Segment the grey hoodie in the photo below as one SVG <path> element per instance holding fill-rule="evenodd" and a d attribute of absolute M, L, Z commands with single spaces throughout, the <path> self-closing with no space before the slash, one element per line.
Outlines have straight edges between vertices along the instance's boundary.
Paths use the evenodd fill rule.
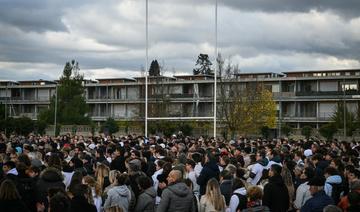
<path fill-rule="evenodd" d="M 195 207 L 194 202 L 193 200 L 194 196 L 192 192 L 185 183 L 179 182 L 168 186 L 162 193 L 161 200 L 159 205 L 157 209 L 157 212 L 163 212 L 167 211 L 174 212 L 190 212 L 195 211 Z"/>
<path fill-rule="evenodd" d="M 129 189 L 128 189 L 126 185 L 122 185 L 120 186 L 116 186 L 110 189 L 107 194 L 108 196 L 105 202 L 104 207 L 105 209 L 110 207 L 115 206 L 121 207 L 124 211 L 128 211 L 130 201 L 131 197 L 131 193 Z"/>
<path fill-rule="evenodd" d="M 136 206 L 134 211 L 137 212 L 154 212 L 155 210 L 155 199 L 157 195 L 157 194 L 154 188 L 152 187 L 151 187 L 147 189 L 142 193 L 140 194 L 137 201 Z"/>

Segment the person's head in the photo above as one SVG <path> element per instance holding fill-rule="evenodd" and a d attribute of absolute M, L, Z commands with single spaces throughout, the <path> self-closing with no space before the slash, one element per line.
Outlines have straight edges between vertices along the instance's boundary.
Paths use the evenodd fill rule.
<path fill-rule="evenodd" d="M 225 209 L 225 206 L 224 201 L 221 201 L 222 197 L 221 190 L 220 192 L 220 187 L 218 182 L 215 178 L 211 178 L 207 183 L 205 196 L 212 204 L 217 211 L 221 211 Z"/>
<path fill-rule="evenodd" d="M 117 170 L 111 170 L 109 173 L 109 180 L 111 184 L 117 183 L 116 182 L 117 175 L 118 175 L 121 173 Z"/>
<path fill-rule="evenodd" d="M 28 175 L 33 178 L 39 176 L 41 171 L 39 167 L 33 166 L 31 166 L 28 171 Z"/>
<path fill-rule="evenodd" d="M 15 168 L 16 167 L 16 163 L 12 161 L 8 161 L 4 163 L 3 166 L 3 172 L 7 174 L 10 170 Z"/>
<path fill-rule="evenodd" d="M 309 180 L 308 185 L 310 186 L 309 190 L 311 194 L 312 195 L 313 195 L 318 192 L 322 190 L 323 190 L 325 182 L 325 178 L 323 177 L 316 176 L 314 177 L 313 178 Z"/>
<path fill-rule="evenodd" d="M 97 196 L 101 195 L 102 189 L 95 179 L 92 177 L 88 175 L 86 176 L 84 176 L 82 180 L 82 184 L 88 185 L 90 187 L 95 189 L 95 192 Z"/>
<path fill-rule="evenodd" d="M 333 167 L 328 166 L 330 167 L 325 168 L 324 173 L 325 178 L 328 178 L 330 176 L 339 175 L 339 173 L 337 169 Z"/>
<path fill-rule="evenodd" d="M 60 192 L 59 192 L 50 198 L 49 205 L 49 212 L 66 212 L 70 211 L 70 201 L 68 197 L 64 194 Z"/>
<path fill-rule="evenodd" d="M 193 190 L 193 182 L 188 178 L 184 179 L 183 182 L 187 185 L 190 190 Z"/>
<path fill-rule="evenodd" d="M 0 200 L 16 200 L 20 199 L 20 196 L 18 192 L 14 183 L 10 180 L 5 180 L 1 183 L 0 188 Z"/>
<path fill-rule="evenodd" d="M 74 197 L 86 197 L 84 198 L 88 199 L 90 198 L 89 194 L 91 193 L 91 190 L 89 186 L 84 184 L 77 184 L 77 186 L 76 184 L 72 190 L 72 193 Z"/>
<path fill-rule="evenodd" d="M 281 166 L 277 164 L 272 164 L 274 165 L 271 165 L 269 172 L 269 177 L 278 176 L 281 174 L 282 168 Z"/>
<path fill-rule="evenodd" d="M 126 184 L 128 180 L 128 175 L 125 173 L 121 173 L 123 174 L 118 174 L 116 178 L 117 182 L 118 187 L 119 186 L 124 185 L 126 185 Z"/>
<path fill-rule="evenodd" d="M 303 155 L 301 151 L 297 151 L 296 153 L 295 151 L 294 160 L 297 161 L 298 161 L 302 159 Z"/>
<path fill-rule="evenodd" d="M 163 160 L 158 160 L 155 162 L 156 166 L 156 170 L 160 170 L 166 162 Z"/>
<path fill-rule="evenodd" d="M 243 182 L 242 180 L 238 178 L 234 178 L 232 184 L 232 191 L 236 191 L 234 190 L 245 187 Z"/>
<path fill-rule="evenodd" d="M 196 163 L 202 162 L 202 158 L 201 154 L 196 152 L 197 153 L 192 154 L 191 157 L 195 162 Z"/>
<path fill-rule="evenodd" d="M 325 207 L 324 206 L 323 212 L 343 212 L 341 211 L 343 210 L 338 207 L 334 205 L 329 205 Z"/>
<path fill-rule="evenodd" d="M 311 167 L 306 167 L 302 172 L 301 176 L 300 174 L 300 179 L 304 180 L 308 180 L 313 178 L 315 174 L 314 169 L 310 168 Z"/>
<path fill-rule="evenodd" d="M 152 186 L 152 182 L 150 178 L 146 176 L 141 176 L 136 179 L 137 184 L 140 189 L 141 190 L 143 191 L 151 187 Z"/>
<path fill-rule="evenodd" d="M 220 181 L 229 180 L 231 180 L 233 176 L 230 171 L 226 170 L 225 168 L 220 174 Z"/>
<path fill-rule="evenodd" d="M 319 153 L 318 153 L 314 155 L 313 155 L 311 159 L 314 165 L 317 165 L 318 162 L 322 160 L 323 160 L 323 156 Z"/>
<path fill-rule="evenodd" d="M 174 170 L 170 171 L 170 172 L 167 178 L 168 184 L 174 183 L 178 182 L 182 180 L 182 175 L 181 171 L 177 170 Z"/>
<path fill-rule="evenodd" d="M 266 152 L 263 150 L 259 151 L 256 153 L 256 161 L 258 161 L 264 159 L 266 156 Z"/>
<path fill-rule="evenodd" d="M 194 163 L 196 162 L 190 159 L 189 158 L 186 162 L 185 167 L 187 172 L 189 172 L 193 170 L 196 164 Z"/>
<path fill-rule="evenodd" d="M 247 195 L 249 200 L 252 201 L 257 201 L 262 199 L 263 193 L 262 189 L 260 187 L 256 186 L 252 186 L 248 188 Z"/>

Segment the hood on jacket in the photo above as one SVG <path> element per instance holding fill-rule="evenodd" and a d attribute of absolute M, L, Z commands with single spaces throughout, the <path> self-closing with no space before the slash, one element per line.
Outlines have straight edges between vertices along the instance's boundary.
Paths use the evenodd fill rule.
<path fill-rule="evenodd" d="M 47 182 L 62 182 L 63 180 L 63 176 L 61 172 L 57 169 L 52 167 L 48 167 L 50 168 L 47 168 L 41 173 L 40 178 Z"/>
<path fill-rule="evenodd" d="M 168 185 L 168 189 L 176 195 L 180 197 L 183 197 L 187 196 L 190 192 L 191 194 L 191 192 L 188 187 L 185 183 L 180 182 L 178 183 L 173 184 L 169 186 Z"/>
<path fill-rule="evenodd" d="M 258 161 L 257 162 L 263 166 L 267 166 L 269 162 L 270 161 L 266 158 L 264 158 Z"/>
<path fill-rule="evenodd" d="M 150 187 L 143 192 L 147 194 L 151 197 L 154 198 L 158 195 L 157 194 L 154 188 L 154 187 Z"/>
<path fill-rule="evenodd" d="M 109 193 L 111 190 L 115 193 L 121 196 L 126 197 L 131 194 L 130 193 L 130 192 L 126 185 L 122 185 L 120 186 L 116 186 L 111 189 L 110 189 Z"/>
<path fill-rule="evenodd" d="M 245 187 L 241 187 L 243 188 L 239 188 L 233 191 L 235 192 L 232 193 L 235 193 L 240 194 L 245 196 L 246 194 L 247 196 L 247 192 Z"/>
<path fill-rule="evenodd" d="M 326 183 L 330 183 L 339 184 L 342 182 L 342 179 L 340 175 L 332 175 L 334 176 L 330 176 L 326 179 Z"/>

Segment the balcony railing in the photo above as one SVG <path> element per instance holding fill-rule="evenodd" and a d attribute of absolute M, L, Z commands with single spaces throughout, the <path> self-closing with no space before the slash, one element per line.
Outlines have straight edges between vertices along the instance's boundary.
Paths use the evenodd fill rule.
<path fill-rule="evenodd" d="M 296 92 L 296 96 L 340 96 L 344 95 L 344 91 L 298 91 L 300 92 Z M 347 90 L 346 92 L 345 90 L 345 95 L 359 95 L 360 93 L 358 90 Z"/>

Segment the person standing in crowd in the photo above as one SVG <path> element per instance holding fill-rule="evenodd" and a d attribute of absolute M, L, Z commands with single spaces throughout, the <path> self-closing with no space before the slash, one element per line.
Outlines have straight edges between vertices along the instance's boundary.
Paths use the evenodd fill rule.
<path fill-rule="evenodd" d="M 242 180 L 238 178 L 234 178 L 233 180 L 232 187 L 232 194 L 230 200 L 229 207 L 230 211 L 228 212 L 234 212 L 245 209 L 247 206 L 247 192 L 244 184 Z"/>
<path fill-rule="evenodd" d="M 269 174 L 269 183 L 265 185 L 264 189 L 263 204 L 264 205 L 269 207 L 271 211 L 282 212 L 287 212 L 289 208 L 289 195 L 288 190 L 281 176 L 282 167 L 276 164 L 274 164 L 270 167 Z"/>
<path fill-rule="evenodd" d="M 89 186 L 91 190 L 92 196 L 93 201 L 95 206 L 96 206 L 98 212 L 101 212 L 102 199 L 101 197 L 102 193 L 102 189 L 98 183 L 96 182 L 94 178 L 88 175 L 88 176 L 83 177 L 82 182 L 84 184 Z"/>
<path fill-rule="evenodd" d="M 228 206 L 230 202 L 230 200 L 232 193 L 233 175 L 227 170 L 223 170 L 220 174 L 220 189 L 221 193 L 225 198 L 226 205 Z"/>
<path fill-rule="evenodd" d="M 301 209 L 301 212 L 322 212 L 324 208 L 328 205 L 332 205 L 335 203 L 334 202 L 331 197 L 327 196 L 324 190 L 325 178 L 319 176 L 315 176 L 315 177 L 309 180 L 308 184 L 310 187 L 309 189 L 312 196 L 304 205 Z"/>
<path fill-rule="evenodd" d="M 243 212 L 270 212 L 270 210 L 267 206 L 263 205 L 262 206 L 262 202 L 263 192 L 261 188 L 257 186 L 250 186 L 247 193 L 248 197 L 247 208 L 243 210 L 240 211 Z"/>
<path fill-rule="evenodd" d="M 192 182 L 193 192 L 195 195 L 199 195 L 199 186 L 196 181 L 197 181 L 196 173 L 195 173 L 194 169 L 195 165 L 195 161 L 188 159 L 186 162 L 185 166 L 186 170 L 186 178 L 191 180 Z"/>
<path fill-rule="evenodd" d="M 26 212 L 30 211 L 27 207 L 25 203 L 22 201 L 20 196 L 13 181 L 7 179 L 2 182 L 0 186 L 0 210 L 5 212 Z"/>
<path fill-rule="evenodd" d="M 324 190 L 327 195 L 331 197 L 336 205 L 338 204 L 340 200 L 341 194 L 344 190 L 342 179 L 338 172 L 335 168 L 331 167 L 327 167 L 324 172 L 324 175 L 326 179 L 324 187 Z"/>
<path fill-rule="evenodd" d="M 268 161 L 265 157 L 266 155 L 265 151 L 258 151 L 256 155 L 256 163 L 251 167 L 248 182 L 252 185 L 257 185 L 259 182 L 261 178 L 263 173 L 264 167 L 266 167 L 268 163 Z"/>
<path fill-rule="evenodd" d="M 309 190 L 310 186 L 308 184 L 309 180 L 313 178 L 314 176 L 314 171 L 312 168 L 308 167 L 306 168 L 305 168 L 300 176 L 300 179 L 305 182 L 300 185 L 299 186 L 296 191 L 296 195 L 294 203 L 294 208 L 300 210 L 307 200 L 311 198 L 311 194 Z"/>
<path fill-rule="evenodd" d="M 125 164 L 125 159 L 124 155 L 123 150 L 119 145 L 118 148 L 117 146 L 114 153 L 115 157 L 113 161 L 112 159 L 110 166 L 110 170 L 114 170 L 115 169 L 121 172 L 122 173 L 126 171 L 127 171 Z"/>
<path fill-rule="evenodd" d="M 72 197 L 71 202 L 70 211 L 73 212 L 97 212 L 96 206 L 90 203 L 92 198 L 90 186 L 89 188 L 87 185 L 81 184 L 79 184 L 74 187 L 73 199 Z"/>
<path fill-rule="evenodd" d="M 169 174 L 167 179 L 168 185 L 162 193 L 160 204 L 158 205 L 157 212 L 191 212 L 195 210 L 195 206 L 194 204 L 192 191 L 188 187 L 185 183 L 181 182 L 182 178 L 182 173 L 178 170 L 172 170 Z"/>
<path fill-rule="evenodd" d="M 156 193 L 154 188 L 152 187 L 150 178 L 146 176 L 140 176 L 137 180 L 137 182 L 141 192 L 137 200 L 134 212 L 154 212 L 155 210 L 155 203 Z"/>
<path fill-rule="evenodd" d="M 225 198 L 221 193 L 220 191 L 220 187 L 218 182 L 215 178 L 211 178 L 208 182 L 206 187 L 206 191 L 205 195 L 201 196 L 200 203 L 200 212 L 211 212 L 215 211 L 220 212 L 225 212 L 226 207 Z"/>
<path fill-rule="evenodd" d="M 131 198 L 131 193 L 127 186 L 125 184 L 128 179 L 128 175 L 126 174 L 118 174 L 116 177 L 116 182 L 117 182 L 116 186 L 115 186 L 108 191 L 106 200 L 105 201 L 104 205 L 104 209 L 111 208 L 109 207 L 117 206 L 121 208 L 125 211 L 128 211 Z"/>
<path fill-rule="evenodd" d="M 210 152 L 208 154 L 207 152 L 205 159 L 205 163 L 198 178 L 197 179 L 197 183 L 200 187 L 200 195 L 204 195 L 206 190 L 207 182 L 212 178 L 219 180 L 219 172 L 220 172 L 217 164 L 216 163 L 216 159 L 214 155 Z"/>

